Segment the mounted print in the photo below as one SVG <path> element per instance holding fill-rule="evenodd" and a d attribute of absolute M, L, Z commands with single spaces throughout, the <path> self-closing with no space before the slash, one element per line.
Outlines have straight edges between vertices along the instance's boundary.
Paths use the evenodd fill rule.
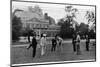
<path fill-rule="evenodd" d="M 73 4 L 65 3 L 59 3 L 47 2 L 29 1 L 12 0 L 11 3 L 11 66 L 25 66 L 32 65 L 51 64 L 65 63 L 82 62 L 91 62 L 96 61 L 96 6 L 94 5 Z"/>

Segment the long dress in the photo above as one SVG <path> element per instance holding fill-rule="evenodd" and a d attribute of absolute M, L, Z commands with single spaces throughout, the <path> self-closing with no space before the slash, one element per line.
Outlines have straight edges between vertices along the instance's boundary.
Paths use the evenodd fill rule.
<path fill-rule="evenodd" d="M 58 44 L 58 51 L 59 49 L 62 53 L 63 49 L 62 44 L 63 39 L 59 37 L 57 42 Z"/>
<path fill-rule="evenodd" d="M 76 42 L 76 47 L 77 55 L 81 54 L 80 51 L 80 37 L 81 36 L 77 35 Z"/>
<path fill-rule="evenodd" d="M 45 48 L 46 42 L 46 38 L 42 37 L 40 41 L 41 51 L 41 55 L 44 55 L 45 53 L 46 46 Z"/>
<path fill-rule="evenodd" d="M 40 37 L 38 36 L 36 37 L 37 43 L 37 48 L 40 48 Z"/>

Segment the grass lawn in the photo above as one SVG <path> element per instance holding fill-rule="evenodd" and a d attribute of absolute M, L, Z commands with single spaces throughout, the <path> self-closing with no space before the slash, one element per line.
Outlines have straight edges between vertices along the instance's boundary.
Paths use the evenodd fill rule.
<path fill-rule="evenodd" d="M 95 59 L 95 46 L 92 46 L 92 44 L 90 44 L 90 50 L 88 53 L 85 49 L 85 43 L 82 42 L 80 46 L 81 51 L 81 55 L 75 55 L 73 52 L 73 47 L 71 43 L 64 43 L 63 46 L 63 52 L 61 52 L 58 50 L 54 51 L 56 52 L 51 52 L 51 46 L 49 43 L 46 47 L 47 49 L 46 50 L 46 54 L 44 56 L 40 56 L 40 50 L 41 49 L 37 48 L 36 57 L 34 58 L 32 58 L 32 49 L 31 47 L 28 51 L 26 48 L 27 47 L 11 47 L 11 62 L 12 64 L 16 64 L 31 63 L 45 62 L 60 61 L 65 61 L 78 60 L 82 60 Z"/>
<path fill-rule="evenodd" d="M 19 45 L 30 44 L 29 42 L 14 42 L 10 45 Z"/>

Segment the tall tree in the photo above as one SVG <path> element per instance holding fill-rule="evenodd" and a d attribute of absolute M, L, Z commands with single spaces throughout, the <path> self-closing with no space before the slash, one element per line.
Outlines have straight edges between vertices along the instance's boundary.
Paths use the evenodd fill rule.
<path fill-rule="evenodd" d="M 88 24 L 91 22 L 95 23 L 96 18 L 95 17 L 95 13 L 92 11 L 86 11 L 86 16 L 85 14 L 87 21 L 88 19 Z"/>
<path fill-rule="evenodd" d="M 77 13 L 78 9 L 74 8 L 71 6 L 67 6 L 66 8 L 65 6 L 66 16 L 66 17 L 60 20 L 59 24 L 61 24 L 61 26 L 60 35 L 65 38 L 69 38 L 73 36 L 71 35 L 75 32 L 73 28 L 73 24 L 76 24 L 76 22 L 74 23 L 75 20 L 73 19 L 76 18 L 76 11 Z M 64 23 L 61 23 L 62 22 Z"/>
<path fill-rule="evenodd" d="M 18 40 L 20 35 L 21 35 L 20 30 L 21 32 L 22 24 L 20 18 L 19 18 L 16 16 L 14 16 L 12 20 L 12 40 Z"/>
<path fill-rule="evenodd" d="M 87 34 L 88 36 L 89 30 L 88 26 L 89 28 L 88 24 L 82 23 L 81 23 L 79 27 L 79 31 L 80 31 L 82 35 L 86 35 Z"/>
<path fill-rule="evenodd" d="M 91 24 L 89 28 L 90 29 L 90 33 L 91 37 L 94 36 L 93 38 L 95 38 L 96 34 L 95 30 L 96 32 L 96 20 L 95 11 L 86 11 L 86 16 L 85 14 L 87 21 L 88 19 L 88 24 Z"/>

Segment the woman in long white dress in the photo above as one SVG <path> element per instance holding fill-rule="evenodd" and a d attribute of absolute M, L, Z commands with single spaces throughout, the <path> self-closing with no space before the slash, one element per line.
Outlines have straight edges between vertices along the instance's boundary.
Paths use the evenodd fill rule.
<path fill-rule="evenodd" d="M 43 36 L 41 38 L 40 43 L 41 55 L 43 56 L 45 54 L 46 44 L 46 35 L 44 33 Z"/>
<path fill-rule="evenodd" d="M 57 41 L 58 51 L 59 49 L 62 53 L 63 49 L 63 48 L 62 45 L 63 47 L 62 43 L 63 39 L 61 37 L 57 36 Z"/>
<path fill-rule="evenodd" d="M 81 41 L 79 33 L 77 33 L 76 42 L 76 54 L 79 55 L 81 54 L 80 49 L 80 39 Z"/>

